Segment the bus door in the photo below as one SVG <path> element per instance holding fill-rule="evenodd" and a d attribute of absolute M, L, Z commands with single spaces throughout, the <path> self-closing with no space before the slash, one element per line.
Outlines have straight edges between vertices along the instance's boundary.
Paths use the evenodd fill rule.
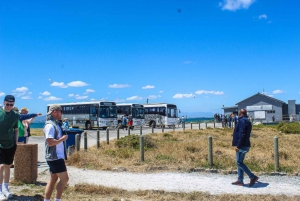
<path fill-rule="evenodd" d="M 97 118 L 98 114 L 97 116 L 97 110 L 96 106 L 91 106 L 90 109 L 90 115 L 89 113 L 90 120 L 92 124 L 92 125 L 96 126 L 97 124 Z"/>

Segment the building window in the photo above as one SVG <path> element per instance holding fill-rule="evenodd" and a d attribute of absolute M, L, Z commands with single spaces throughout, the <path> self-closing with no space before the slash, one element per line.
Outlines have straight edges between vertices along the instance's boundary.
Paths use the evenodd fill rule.
<path fill-rule="evenodd" d="M 275 110 L 270 110 L 268 111 L 266 112 L 268 113 L 275 113 Z"/>

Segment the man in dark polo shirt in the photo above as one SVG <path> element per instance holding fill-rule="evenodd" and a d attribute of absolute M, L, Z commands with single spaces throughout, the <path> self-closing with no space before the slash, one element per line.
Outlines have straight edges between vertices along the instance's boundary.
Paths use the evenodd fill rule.
<path fill-rule="evenodd" d="M 18 128 L 19 114 L 12 110 L 14 106 L 15 100 L 14 96 L 8 95 L 4 97 L 3 108 L 0 108 L 0 200 L 4 200 L 12 198 L 13 196 L 9 191 L 8 187 L 10 175 L 10 166 L 12 165 L 17 145 L 18 135 Z"/>

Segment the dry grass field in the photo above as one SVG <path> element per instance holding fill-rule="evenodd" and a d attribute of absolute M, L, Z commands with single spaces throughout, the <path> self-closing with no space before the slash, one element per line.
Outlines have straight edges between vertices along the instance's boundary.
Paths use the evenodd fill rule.
<path fill-rule="evenodd" d="M 111 140 L 109 146 L 104 142 L 101 143 L 101 148 L 91 147 L 87 152 L 81 151 L 73 154 L 67 161 L 68 165 L 89 169 L 102 170 L 112 170 L 115 168 L 125 168 L 129 171 L 136 172 L 163 171 L 177 171 L 188 172 L 196 168 L 211 168 L 227 171 L 232 170 L 236 170 L 234 149 L 231 145 L 232 135 L 232 129 L 207 129 L 203 130 L 188 130 L 184 132 L 170 132 L 150 134 L 145 138 L 145 161 L 140 163 L 139 139 L 139 135 L 133 135 L 117 140 Z M 79 184 L 81 185 L 68 186 L 63 195 L 63 200 L 72 200 L 76 201 L 83 200 L 157 200 L 165 201 L 168 200 L 217 200 L 221 201 L 242 200 L 262 200 L 271 201 L 300 200 L 299 196 L 290 197 L 282 195 L 281 196 L 265 195 L 242 195 L 234 194 L 212 195 L 203 192 L 181 193 L 158 191 L 128 191 L 120 189 L 87 184 Z M 299 151 L 300 145 L 300 134 L 286 134 L 279 132 L 275 126 L 261 126 L 254 126 L 251 139 L 252 147 L 250 151 L 247 155 L 245 161 L 254 172 L 274 172 L 274 136 L 277 136 L 279 140 L 279 147 L 280 167 L 279 171 L 293 174 L 300 171 L 300 155 Z M 20 197 L 31 196 L 32 200 L 43 200 L 43 196 L 44 185 L 31 185 L 21 184 Z M 212 136 L 213 140 L 213 156 L 214 166 L 210 167 L 208 164 L 208 136 Z"/>
<path fill-rule="evenodd" d="M 139 136 L 135 135 L 131 135 L 120 139 L 111 141 L 109 145 L 104 142 L 101 143 L 101 148 L 91 147 L 87 152 L 81 151 L 69 157 L 68 164 L 74 166 L 84 168 L 100 170 L 111 170 L 118 167 L 124 167 L 129 171 L 135 172 L 152 171 L 180 171 L 187 172 L 197 168 L 210 168 L 227 171 L 236 170 L 235 157 L 235 153 L 234 149 L 231 145 L 232 137 L 232 129 L 206 129 L 204 130 L 187 130 L 184 132 L 170 131 L 166 133 L 159 133 L 147 135 L 145 139 L 145 161 L 140 163 Z M 277 131 L 276 127 L 260 126 L 254 126 L 251 139 L 252 147 L 245 160 L 250 169 L 256 172 L 274 172 L 274 136 L 277 136 L 279 141 L 279 152 L 280 172 L 285 172 L 289 174 L 293 174 L 300 171 L 300 155 L 299 151 L 300 145 L 300 134 L 284 134 Z M 213 140 L 213 165 L 211 168 L 208 163 L 208 136 L 212 136 Z"/>

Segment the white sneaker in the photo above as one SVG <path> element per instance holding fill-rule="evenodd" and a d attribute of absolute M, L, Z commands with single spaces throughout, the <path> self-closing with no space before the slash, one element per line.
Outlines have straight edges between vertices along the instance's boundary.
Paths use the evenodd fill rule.
<path fill-rule="evenodd" d="M 13 196 L 9 191 L 8 189 L 5 189 L 2 191 L 3 193 L 6 197 L 6 198 L 10 199 L 14 197 Z"/>
<path fill-rule="evenodd" d="M 0 193 L 0 200 L 3 201 L 7 200 L 5 196 L 1 191 Z"/>

